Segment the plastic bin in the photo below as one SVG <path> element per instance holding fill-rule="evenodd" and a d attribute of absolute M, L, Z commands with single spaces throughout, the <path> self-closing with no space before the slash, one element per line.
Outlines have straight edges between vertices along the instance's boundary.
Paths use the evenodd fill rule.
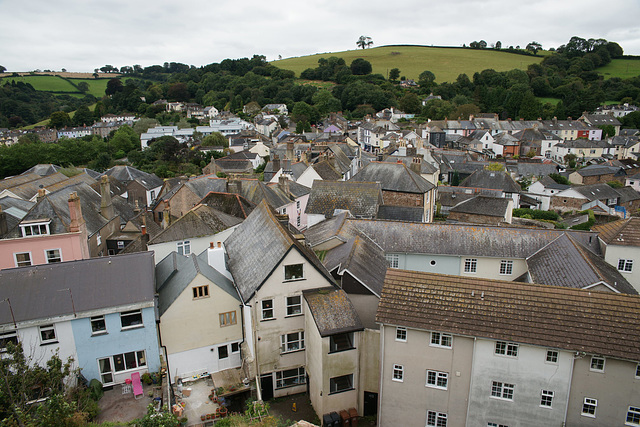
<path fill-rule="evenodd" d="M 323 417 L 323 424 L 322 422 L 323 427 L 333 427 L 333 420 L 330 414 L 324 414 Z"/>
<path fill-rule="evenodd" d="M 350 427 L 351 423 L 350 422 L 350 417 L 349 413 L 345 410 L 341 410 L 339 413 L 341 420 L 341 424 L 339 424 L 343 427 Z"/>
<path fill-rule="evenodd" d="M 356 409 L 354 408 L 349 408 L 348 412 L 349 412 L 350 417 L 351 427 L 357 427 L 358 425 L 358 414 Z"/>
<path fill-rule="evenodd" d="M 332 417 L 332 421 L 333 421 L 332 427 L 340 427 L 341 421 L 341 419 L 337 412 L 331 412 L 330 415 Z"/>

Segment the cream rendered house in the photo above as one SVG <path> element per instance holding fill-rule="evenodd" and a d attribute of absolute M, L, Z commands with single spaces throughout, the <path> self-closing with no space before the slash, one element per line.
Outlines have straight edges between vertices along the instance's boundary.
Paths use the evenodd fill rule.
<path fill-rule="evenodd" d="M 640 218 L 634 217 L 628 219 L 613 222 L 599 226 L 593 230 L 599 232 L 598 239 L 606 262 L 617 269 L 620 274 L 640 293 L 640 274 L 638 274 L 640 267 Z"/>
<path fill-rule="evenodd" d="M 156 265 L 156 280 L 160 321 L 159 327 L 162 343 L 166 349 L 166 355 L 172 381 L 241 366 L 241 354 L 240 349 L 243 338 L 240 299 L 232 281 L 208 264 L 223 263 L 224 252 L 221 247 L 210 251 L 206 251 L 198 257 L 194 254 L 185 256 L 172 252 Z"/>

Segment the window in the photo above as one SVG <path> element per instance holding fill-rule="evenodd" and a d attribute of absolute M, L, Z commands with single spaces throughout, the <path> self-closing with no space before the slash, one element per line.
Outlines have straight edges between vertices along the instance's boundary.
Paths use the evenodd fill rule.
<path fill-rule="evenodd" d="M 467 273 L 476 273 L 477 271 L 477 259 L 465 259 L 464 264 L 464 272 Z"/>
<path fill-rule="evenodd" d="M 629 406 L 626 419 L 626 424 L 635 425 L 640 425 L 640 407 L 637 407 Z"/>
<path fill-rule="evenodd" d="M 27 253 L 18 253 L 14 254 L 16 267 L 32 266 L 31 260 L 31 257 L 29 252 L 25 252 Z"/>
<path fill-rule="evenodd" d="M 10 331 L 12 332 L 7 332 L 0 334 L 0 352 L 6 352 L 8 343 L 13 343 L 11 344 L 17 345 L 18 343 L 17 332 L 15 331 Z"/>
<path fill-rule="evenodd" d="M 124 249 L 125 244 L 124 241 L 117 241 L 117 248 L 120 249 Z"/>
<path fill-rule="evenodd" d="M 354 349 L 354 333 L 341 333 L 343 334 L 338 334 L 330 336 L 330 353 L 340 352 L 347 350 Z"/>
<path fill-rule="evenodd" d="M 541 393 L 541 399 L 540 406 L 545 407 L 552 407 L 552 402 L 554 395 L 554 391 L 542 390 Z"/>
<path fill-rule="evenodd" d="M 396 341 L 406 342 L 407 340 L 407 332 L 406 328 L 402 327 L 397 327 L 396 330 Z"/>
<path fill-rule="evenodd" d="M 273 300 L 269 299 L 270 300 L 265 300 L 261 301 L 262 309 L 262 320 L 265 320 L 274 319 L 274 317 Z"/>
<path fill-rule="evenodd" d="M 399 267 L 399 255 L 397 254 L 386 254 L 385 257 L 387 261 L 390 268 L 398 269 Z"/>
<path fill-rule="evenodd" d="M 96 235 L 96 242 L 97 246 L 100 246 L 102 242 L 101 240 L 101 236 L 98 232 Z"/>
<path fill-rule="evenodd" d="M 193 299 L 199 299 L 209 297 L 209 286 L 207 285 L 203 285 L 201 286 L 197 286 L 192 288 L 193 294 Z"/>
<path fill-rule="evenodd" d="M 584 399 L 582 411 L 581 415 L 595 418 L 597 405 L 597 399 L 596 399 L 585 397 Z"/>
<path fill-rule="evenodd" d="M 447 415 L 448 414 L 434 411 L 427 411 L 427 419 L 426 426 L 447 427 Z"/>
<path fill-rule="evenodd" d="M 190 241 L 186 240 L 185 241 L 177 242 L 177 250 L 178 254 L 183 255 L 190 255 L 191 251 L 190 246 Z"/>
<path fill-rule="evenodd" d="M 639 363 L 636 367 L 635 377 L 638 378 L 640 378 L 640 365 Z"/>
<path fill-rule="evenodd" d="M 595 371 L 602 372 L 604 371 L 605 362 L 605 358 L 593 356 L 591 359 L 590 368 L 591 371 Z"/>
<path fill-rule="evenodd" d="M 236 343 L 231 343 L 231 353 L 238 353 L 240 351 L 240 347 L 239 343 L 235 342 Z"/>
<path fill-rule="evenodd" d="M 142 317 L 141 310 L 131 310 L 133 311 L 122 312 L 120 315 L 122 329 L 129 328 L 139 327 L 143 326 L 143 321 Z"/>
<path fill-rule="evenodd" d="M 229 348 L 226 345 L 218 347 L 218 357 L 220 360 L 228 358 L 229 354 L 228 349 Z"/>
<path fill-rule="evenodd" d="M 507 425 L 494 423 L 493 422 L 489 422 L 487 425 L 487 427 L 508 427 Z"/>
<path fill-rule="evenodd" d="M 294 280 L 303 279 L 303 264 L 295 264 L 291 265 L 287 265 L 284 267 L 285 271 L 285 280 Z"/>
<path fill-rule="evenodd" d="M 281 336 L 281 353 L 293 352 L 294 351 L 302 350 L 305 348 L 304 343 L 304 331 L 299 332 L 289 333 Z"/>
<path fill-rule="evenodd" d="M 633 264 L 633 260 L 627 259 L 619 259 L 618 264 L 618 270 L 622 272 L 632 272 Z"/>
<path fill-rule="evenodd" d="M 429 370 L 427 370 L 426 382 L 426 386 L 429 387 L 444 389 L 446 390 L 448 385 L 448 373 Z"/>
<path fill-rule="evenodd" d="M 52 249 L 50 250 L 46 250 L 45 252 L 47 263 L 53 263 L 60 262 L 62 261 L 61 254 L 59 249 Z"/>
<path fill-rule="evenodd" d="M 558 361 L 558 351 L 554 350 L 547 350 L 546 357 L 546 362 L 551 363 L 557 363 Z"/>
<path fill-rule="evenodd" d="M 39 327 L 40 335 L 42 344 L 48 344 L 57 342 L 55 329 L 53 324 L 48 324 L 50 325 L 44 325 Z"/>
<path fill-rule="evenodd" d="M 350 375 L 346 375 L 338 377 L 330 378 L 330 394 L 334 394 L 354 389 L 353 388 L 353 374 L 348 374 Z"/>
<path fill-rule="evenodd" d="M 287 316 L 295 315 L 300 314 L 302 313 L 301 296 L 294 296 L 292 297 L 287 297 L 286 300 L 286 308 Z"/>
<path fill-rule="evenodd" d="M 505 383 L 494 381 L 492 383 L 491 396 L 493 397 L 510 400 L 513 400 L 514 388 L 516 387 L 512 384 Z"/>
<path fill-rule="evenodd" d="M 223 327 L 233 325 L 235 325 L 237 321 L 236 318 L 236 314 L 235 310 L 230 312 L 220 313 L 219 316 L 220 322 L 220 326 Z"/>
<path fill-rule="evenodd" d="M 513 270 L 513 261 L 509 260 L 502 260 L 501 259 L 499 275 L 511 275 Z"/>
<path fill-rule="evenodd" d="M 393 375 L 392 380 L 395 381 L 399 382 L 403 382 L 404 373 L 404 369 L 403 365 L 400 365 L 394 364 L 393 369 Z"/>
<path fill-rule="evenodd" d="M 518 353 L 518 344 L 514 343 L 509 343 L 502 341 L 497 341 L 495 345 L 495 354 L 504 355 L 512 357 L 517 357 Z"/>
<path fill-rule="evenodd" d="M 442 347 L 451 348 L 452 346 L 452 335 L 444 333 L 436 332 L 431 332 L 431 345 Z"/>
<path fill-rule="evenodd" d="M 290 387 L 306 384 L 306 375 L 304 366 L 298 368 L 290 369 L 276 372 L 276 389 L 280 389 Z"/>
<path fill-rule="evenodd" d="M 145 354 L 144 350 L 140 351 L 134 351 L 126 353 L 113 355 L 112 357 L 113 361 L 113 365 L 115 372 L 119 372 L 128 370 L 135 369 L 146 366 L 146 361 Z"/>
<path fill-rule="evenodd" d="M 105 319 L 103 315 L 101 316 L 95 316 L 90 318 L 92 333 L 92 335 L 96 335 L 105 333 L 107 332 L 106 327 Z"/>
<path fill-rule="evenodd" d="M 36 236 L 41 235 L 49 235 L 49 222 L 44 223 L 38 223 L 23 225 L 21 224 L 20 226 L 22 234 L 22 237 Z"/>

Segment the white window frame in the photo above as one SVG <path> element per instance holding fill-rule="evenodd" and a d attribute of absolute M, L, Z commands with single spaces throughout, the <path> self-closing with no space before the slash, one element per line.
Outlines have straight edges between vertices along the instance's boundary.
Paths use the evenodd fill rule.
<path fill-rule="evenodd" d="M 519 344 L 511 342 L 501 341 L 496 341 L 495 345 L 495 349 L 494 351 L 496 355 L 501 355 L 503 356 L 517 358 L 518 352 Z"/>
<path fill-rule="evenodd" d="M 98 316 L 94 316 L 90 318 L 90 324 L 92 333 L 91 334 L 92 336 L 99 335 L 103 335 L 107 333 L 106 321 L 104 315 L 100 315 Z M 100 322 L 101 320 L 104 325 L 103 329 L 94 330 L 94 322 Z"/>
<path fill-rule="evenodd" d="M 304 367 L 298 367 L 275 372 L 276 381 L 275 385 L 275 389 L 282 389 L 306 384 L 306 373 Z M 286 383 L 289 379 L 290 383 Z"/>
<path fill-rule="evenodd" d="M 504 383 L 499 381 L 492 381 L 491 392 L 491 398 L 501 399 L 504 400 L 513 401 L 513 397 L 515 389 L 515 384 Z"/>
<path fill-rule="evenodd" d="M 559 351 L 550 349 L 546 351 L 545 363 L 556 364 L 558 363 L 559 357 Z"/>
<path fill-rule="evenodd" d="M 302 280 L 305 278 L 304 271 L 304 263 L 298 263 L 294 264 L 284 265 L 284 281 L 289 281 Z M 296 269 L 299 265 L 301 269 L 301 278 L 296 275 L 292 274 L 293 273 L 287 270 L 295 267 Z"/>
<path fill-rule="evenodd" d="M 501 260 L 500 263 L 499 274 L 502 275 L 512 275 L 513 273 L 513 261 L 511 260 Z"/>
<path fill-rule="evenodd" d="M 477 273 L 477 258 L 466 258 L 464 261 L 464 273 L 468 273 L 470 274 Z"/>
<path fill-rule="evenodd" d="M 403 382 L 404 376 L 404 369 L 403 365 L 395 364 L 393 365 L 392 376 L 392 381 L 401 382 Z"/>
<path fill-rule="evenodd" d="M 39 222 L 24 224 L 20 224 L 21 233 L 22 237 L 30 237 L 44 235 L 50 235 L 50 226 L 49 228 L 50 220 L 45 222 Z M 27 234 L 27 229 L 32 230 Z"/>
<path fill-rule="evenodd" d="M 592 418 L 596 418 L 597 404 L 597 399 L 589 398 L 590 397 L 585 397 L 583 401 L 583 406 L 581 411 L 581 415 L 584 416 Z"/>
<path fill-rule="evenodd" d="M 426 427 L 446 427 L 448 418 L 446 413 L 428 410 L 427 412 Z"/>
<path fill-rule="evenodd" d="M 301 351 L 305 349 L 304 336 L 304 331 L 299 331 L 295 332 L 291 332 L 281 335 L 281 354 L 292 353 L 292 352 Z M 297 347 L 293 346 L 297 345 Z"/>
<path fill-rule="evenodd" d="M 138 310 L 130 310 L 125 312 L 121 312 L 120 315 L 121 326 L 121 330 L 126 330 L 139 328 L 144 327 L 144 318 L 143 318 L 141 309 L 136 309 Z M 139 313 L 141 323 L 137 324 L 134 324 L 126 326 L 123 325 L 123 317 L 136 316 L 138 315 Z"/>
<path fill-rule="evenodd" d="M 295 295 L 293 296 L 287 296 L 285 301 L 286 303 L 286 317 L 297 316 L 302 315 L 302 299 L 301 295 Z M 297 298 L 297 303 L 296 301 Z"/>
<path fill-rule="evenodd" d="M 546 390 L 542 389 L 544 390 L 541 390 L 541 396 L 540 407 L 548 408 L 552 408 L 552 404 L 554 396 L 554 391 Z"/>
<path fill-rule="evenodd" d="M 446 348 L 451 349 L 452 347 L 453 336 L 451 334 L 438 332 L 432 330 L 430 340 L 430 346 L 433 346 L 441 348 Z M 448 341 L 448 346 L 447 344 Z"/>
<path fill-rule="evenodd" d="M 32 266 L 33 264 L 31 253 L 32 252 L 28 251 L 26 252 L 14 253 L 14 258 L 15 266 L 18 267 L 23 267 Z M 20 255 L 27 255 L 28 257 L 28 261 L 26 260 L 22 261 L 18 261 L 18 256 Z"/>
<path fill-rule="evenodd" d="M 98 233 L 100 232 L 96 233 L 96 242 L 97 246 L 100 246 L 102 243 L 102 239 L 100 233 Z"/>
<path fill-rule="evenodd" d="M 7 351 L 7 343 L 10 342 L 14 342 L 15 345 L 19 342 L 17 332 L 18 331 L 14 330 L 12 331 L 11 331 L 0 333 L 0 353 L 3 353 Z"/>
<path fill-rule="evenodd" d="M 401 342 L 407 342 L 407 329 L 404 327 L 396 327 L 396 335 L 395 340 Z"/>
<path fill-rule="evenodd" d="M 48 249 L 44 250 L 45 257 L 47 264 L 50 263 L 54 263 L 61 262 L 63 261 L 61 248 L 55 248 L 51 249 Z M 57 251 L 57 256 L 55 256 L 55 253 L 51 254 L 49 253 L 55 251 Z M 54 256 L 49 256 L 52 255 Z"/>
<path fill-rule="evenodd" d="M 618 265 L 617 267 L 618 271 L 623 272 L 623 273 L 632 272 L 633 268 L 633 260 L 631 259 L 619 259 L 618 261 Z"/>
<path fill-rule="evenodd" d="M 385 254 L 385 258 L 388 262 L 389 268 L 398 269 L 399 267 L 399 255 L 397 254 Z"/>
<path fill-rule="evenodd" d="M 443 372 L 432 370 L 426 370 L 426 381 L 425 386 L 427 387 L 434 388 L 442 390 L 448 390 L 448 385 L 449 375 L 447 372 Z"/>
<path fill-rule="evenodd" d="M 187 256 L 191 254 L 191 244 L 190 240 L 185 240 L 176 243 L 176 250 L 179 255 Z"/>
<path fill-rule="evenodd" d="M 271 320 L 275 319 L 275 315 L 274 308 L 273 299 L 263 299 L 265 300 L 261 300 L 261 320 Z M 270 306 L 269 307 L 265 307 L 265 303 L 269 302 Z M 265 314 L 270 313 L 270 316 Z"/>
<path fill-rule="evenodd" d="M 627 412 L 625 425 L 634 426 L 640 426 L 640 407 L 629 406 Z"/>
<path fill-rule="evenodd" d="M 57 335 L 54 324 L 49 324 L 45 325 L 39 325 L 39 333 L 41 345 L 45 345 L 54 343 L 58 343 Z M 53 333 L 52 337 L 47 338 L 43 335 L 48 333 Z"/>
<path fill-rule="evenodd" d="M 590 366 L 590 371 L 595 372 L 604 372 L 605 368 L 606 359 L 603 357 L 597 356 L 593 356 L 591 357 Z M 596 367 L 593 367 L 595 363 Z M 601 365 L 601 368 L 597 366 Z"/>

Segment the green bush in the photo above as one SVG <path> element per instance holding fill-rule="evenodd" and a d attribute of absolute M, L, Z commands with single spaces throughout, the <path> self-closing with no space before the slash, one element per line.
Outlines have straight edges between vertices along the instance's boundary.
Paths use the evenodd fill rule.
<path fill-rule="evenodd" d="M 534 219 L 539 220 L 543 220 L 556 221 L 561 218 L 556 212 L 552 211 L 548 211 L 534 210 L 526 208 L 513 209 L 513 216 Z"/>

